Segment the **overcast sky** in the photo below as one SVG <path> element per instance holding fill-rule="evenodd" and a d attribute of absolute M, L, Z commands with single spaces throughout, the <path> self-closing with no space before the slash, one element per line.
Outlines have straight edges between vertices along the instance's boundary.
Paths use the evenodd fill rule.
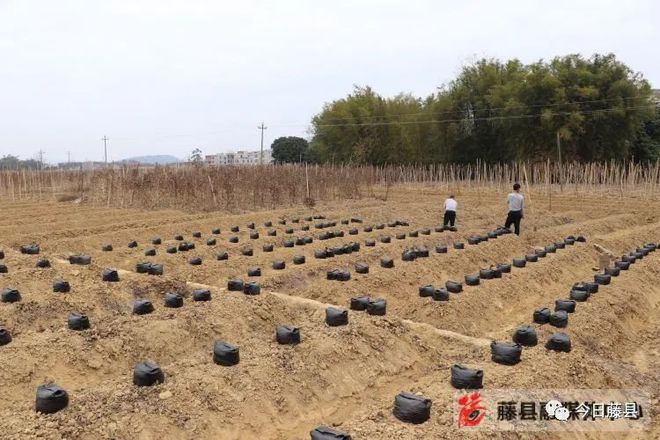
<path fill-rule="evenodd" d="M 516 58 L 529 62 L 570 53 L 613 53 L 660 88 L 660 61 L 657 46 L 660 41 L 660 3 L 652 1 L 592 0 L 427 1 L 407 0 L 259 1 L 179 0 L 0 0 L 0 155 L 13 154 L 25 158 L 35 157 L 40 148 L 47 162 L 65 161 L 69 151 L 73 160 L 103 160 L 102 136 L 109 136 L 109 160 L 149 154 L 171 154 L 183 159 L 197 146 L 206 154 L 241 149 L 259 149 L 259 122 L 266 122 L 265 146 L 281 135 L 306 135 L 310 119 L 324 103 L 345 96 L 355 84 L 372 86 L 380 93 L 388 96 L 407 91 L 423 97 L 454 77 L 462 65 L 481 57 Z"/>

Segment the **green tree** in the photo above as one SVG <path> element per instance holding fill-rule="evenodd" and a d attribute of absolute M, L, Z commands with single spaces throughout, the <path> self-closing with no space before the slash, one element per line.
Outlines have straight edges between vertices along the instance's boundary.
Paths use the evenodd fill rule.
<path fill-rule="evenodd" d="M 277 163 L 299 163 L 308 160 L 308 141 L 303 138 L 292 136 L 278 138 L 272 143 L 271 147 L 273 159 Z"/>
<path fill-rule="evenodd" d="M 199 148 L 195 148 L 192 152 L 190 157 L 190 161 L 196 164 L 201 164 L 203 160 L 202 156 L 202 152 Z"/>
<path fill-rule="evenodd" d="M 454 162 L 529 160 L 557 159 L 556 139 L 559 134 L 562 144 L 562 157 L 568 160 L 617 160 L 655 157 L 654 137 L 657 130 L 652 122 L 656 114 L 650 100 L 650 87 L 640 74 L 634 72 L 611 54 L 585 58 L 579 55 L 570 55 L 528 64 L 515 59 L 504 62 L 492 59 L 483 59 L 464 67 L 454 80 L 439 88 L 437 92 L 423 99 L 404 94 L 389 98 L 382 97 L 369 87 L 356 87 L 347 97 L 327 103 L 312 120 L 310 149 L 321 162 L 388 164 Z"/>

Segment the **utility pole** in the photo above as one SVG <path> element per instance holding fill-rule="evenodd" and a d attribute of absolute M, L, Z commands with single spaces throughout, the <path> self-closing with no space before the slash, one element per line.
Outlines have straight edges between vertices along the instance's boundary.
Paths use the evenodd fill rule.
<path fill-rule="evenodd" d="M 108 160 L 107 157 L 107 141 L 110 139 L 106 137 L 108 136 L 103 135 L 105 136 L 102 138 L 104 145 L 104 160 L 107 167 Z"/>
<path fill-rule="evenodd" d="M 560 133 L 558 130 L 556 134 L 556 139 L 558 154 L 559 171 L 560 189 L 563 193 L 563 172 L 562 163 L 561 148 L 561 144 Z"/>
<path fill-rule="evenodd" d="M 257 127 L 257 128 L 261 130 L 261 140 L 260 159 L 260 165 L 263 165 L 263 148 L 264 130 L 268 128 L 265 126 L 263 120 L 261 124 L 261 125 Z"/>
<path fill-rule="evenodd" d="M 43 156 L 44 152 L 41 150 L 38 151 L 39 163 L 39 168 L 40 170 L 43 169 Z"/>

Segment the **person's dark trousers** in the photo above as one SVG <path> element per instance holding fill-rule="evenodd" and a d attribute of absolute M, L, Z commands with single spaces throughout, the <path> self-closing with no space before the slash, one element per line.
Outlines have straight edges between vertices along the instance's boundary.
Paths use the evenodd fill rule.
<path fill-rule="evenodd" d="M 450 210 L 446 211 L 445 210 L 443 224 L 448 225 L 453 227 L 455 224 L 456 216 L 456 212 L 454 211 L 448 211 Z"/>
<path fill-rule="evenodd" d="M 516 235 L 520 235 L 520 224 L 522 217 L 522 211 L 509 211 L 505 224 L 505 228 L 510 228 L 511 225 L 514 225 L 514 231 Z"/>

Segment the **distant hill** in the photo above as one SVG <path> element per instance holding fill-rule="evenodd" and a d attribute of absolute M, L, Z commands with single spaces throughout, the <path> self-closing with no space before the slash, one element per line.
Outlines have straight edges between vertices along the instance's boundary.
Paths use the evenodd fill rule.
<path fill-rule="evenodd" d="M 119 162 L 128 163 L 137 163 L 154 165 L 157 164 L 163 165 L 176 163 L 180 160 L 174 156 L 168 155 L 150 155 L 146 156 L 140 156 L 128 158 Z"/>

